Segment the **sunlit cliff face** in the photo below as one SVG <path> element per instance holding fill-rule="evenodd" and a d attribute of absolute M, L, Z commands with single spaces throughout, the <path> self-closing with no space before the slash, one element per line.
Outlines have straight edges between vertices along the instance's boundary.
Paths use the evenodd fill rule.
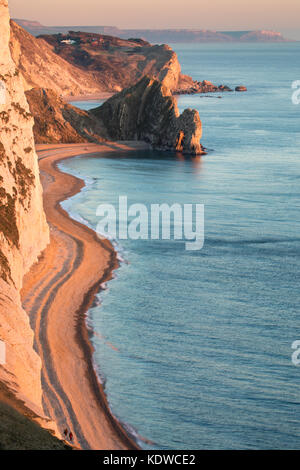
<path fill-rule="evenodd" d="M 40 360 L 33 348 L 33 335 L 26 312 L 21 308 L 20 291 L 24 275 L 48 243 L 49 233 L 43 209 L 42 193 L 32 131 L 33 121 L 24 93 L 23 84 L 20 73 L 11 57 L 9 48 L 10 32 L 7 0 L 0 0 L 0 79 L 5 91 L 0 104 L 0 338 L 6 345 L 6 359 L 5 366 L 0 368 L 0 381 L 3 382 L 27 403 L 41 408 L 41 399 Z"/>

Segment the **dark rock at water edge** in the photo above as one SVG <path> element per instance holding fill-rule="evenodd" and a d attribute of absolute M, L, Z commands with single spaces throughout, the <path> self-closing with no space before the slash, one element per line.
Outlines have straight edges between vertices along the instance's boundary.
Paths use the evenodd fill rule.
<path fill-rule="evenodd" d="M 236 92 L 245 92 L 247 91 L 247 87 L 245 86 L 237 86 L 235 89 Z"/>

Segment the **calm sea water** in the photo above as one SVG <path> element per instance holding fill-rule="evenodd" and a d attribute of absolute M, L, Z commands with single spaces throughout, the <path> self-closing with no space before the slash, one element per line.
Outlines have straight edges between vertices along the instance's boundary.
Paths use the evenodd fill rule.
<path fill-rule="evenodd" d="M 300 368 L 293 365 L 291 344 L 300 338 L 299 303 L 300 243 L 300 131 L 300 107 L 291 103 L 291 83 L 300 78 L 299 58 L 300 44 L 260 45 L 175 45 L 184 71 L 198 79 L 205 79 L 234 86 L 244 83 L 248 88 L 248 93 L 223 94 L 221 100 L 216 97 L 188 96 L 179 99 L 179 108 L 192 107 L 198 108 L 204 127 L 203 144 L 213 151 L 201 159 L 179 159 L 170 154 L 145 152 L 99 158 L 77 157 L 62 164 L 63 170 L 83 177 L 88 185 L 81 192 L 63 205 L 95 229 L 97 223 L 96 208 L 101 202 L 117 204 L 119 195 L 127 195 L 130 203 L 205 203 L 205 246 L 200 252 L 185 251 L 182 241 L 122 241 L 117 246 L 124 261 L 107 289 L 99 294 L 101 304 L 90 310 L 90 321 L 97 334 L 92 338 L 96 348 L 95 360 L 103 377 L 111 409 L 117 417 L 153 443 L 150 447 L 165 449 L 239 449 L 300 448 Z"/>
<path fill-rule="evenodd" d="M 95 108 L 102 105 L 104 102 L 104 100 L 95 100 L 85 101 L 82 100 L 78 101 L 74 101 L 71 103 L 72 105 L 82 109 L 84 110 L 88 110 L 92 108 Z"/>

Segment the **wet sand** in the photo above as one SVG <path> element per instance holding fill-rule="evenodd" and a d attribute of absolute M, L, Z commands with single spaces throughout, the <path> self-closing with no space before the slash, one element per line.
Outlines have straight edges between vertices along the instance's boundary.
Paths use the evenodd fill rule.
<path fill-rule="evenodd" d="M 110 412 L 105 394 L 93 367 L 93 349 L 86 324 L 86 313 L 102 283 L 110 279 L 112 272 L 118 265 L 115 251 L 109 241 L 99 239 L 94 231 L 72 219 L 60 206 L 60 202 L 77 193 L 84 185 L 83 181 L 58 170 L 57 163 L 62 160 L 76 155 L 109 152 L 119 152 L 142 148 L 144 144 L 107 143 L 99 145 L 91 144 L 79 144 L 41 145 L 37 146 L 42 182 L 44 189 L 44 206 L 51 233 L 51 241 L 39 260 L 25 277 L 22 293 L 23 305 L 30 317 L 32 327 L 35 333 L 35 347 L 42 360 L 42 371 L 43 401 L 45 412 L 56 422 L 61 434 L 65 428 L 73 432 L 75 446 L 84 449 L 138 449 L 137 445 Z"/>

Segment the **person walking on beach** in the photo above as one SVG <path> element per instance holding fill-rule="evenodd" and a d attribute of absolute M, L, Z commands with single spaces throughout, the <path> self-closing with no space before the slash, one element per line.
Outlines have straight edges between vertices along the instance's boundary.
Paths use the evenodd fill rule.
<path fill-rule="evenodd" d="M 67 439 L 68 434 L 68 430 L 67 428 L 64 430 L 64 434 Z"/>
<path fill-rule="evenodd" d="M 71 431 L 69 434 L 69 438 L 72 443 L 73 440 L 73 435 Z"/>

